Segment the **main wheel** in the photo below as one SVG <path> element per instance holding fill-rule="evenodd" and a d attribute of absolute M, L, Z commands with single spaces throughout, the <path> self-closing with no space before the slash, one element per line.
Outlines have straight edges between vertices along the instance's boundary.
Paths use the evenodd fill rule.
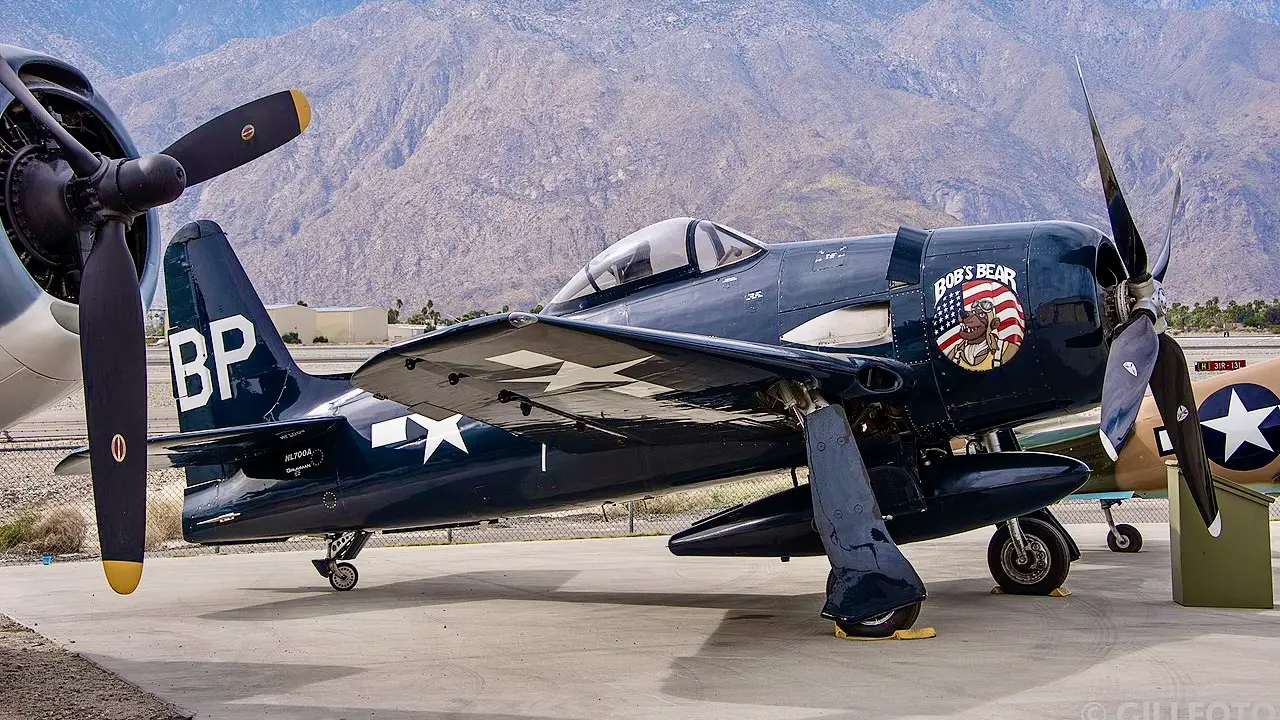
<path fill-rule="evenodd" d="M 987 556 L 990 572 L 997 583 L 1006 593 L 1025 595 L 1046 595 L 1063 585 L 1070 569 L 1070 556 L 1066 541 L 1057 530 L 1046 522 L 1033 518 L 1021 518 L 1019 523 L 1027 544 L 1025 560 L 1019 562 L 1016 548 L 1007 525 L 1000 526 L 990 541 Z"/>
<path fill-rule="evenodd" d="M 359 578 L 358 572 L 355 566 L 347 562 L 340 562 L 335 565 L 329 575 L 329 582 L 334 589 L 340 591 L 348 591 L 355 587 Z"/>
<path fill-rule="evenodd" d="M 836 621 L 835 624 L 847 635 L 852 637 L 881 638 L 889 637 L 896 631 L 910 628 L 919 616 L 922 603 L 918 602 L 911 605 L 877 616 L 856 622 Z M 829 595 L 834 582 L 834 571 L 829 571 L 827 586 L 827 591 Z"/>
<path fill-rule="evenodd" d="M 918 618 L 922 603 L 918 602 L 911 605 L 863 621 L 855 622 L 836 621 L 836 625 L 847 635 L 853 637 L 876 638 L 883 638 L 892 636 L 894 632 L 910 628 Z"/>
<path fill-rule="evenodd" d="M 1121 536 L 1116 538 L 1116 533 L 1107 532 L 1107 544 L 1112 552 L 1135 553 L 1140 551 L 1143 541 L 1139 530 L 1129 524 L 1118 524 L 1115 531 Z"/>

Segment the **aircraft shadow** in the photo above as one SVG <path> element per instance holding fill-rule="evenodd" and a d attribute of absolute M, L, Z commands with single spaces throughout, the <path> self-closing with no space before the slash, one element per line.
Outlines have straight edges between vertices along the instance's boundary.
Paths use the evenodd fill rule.
<path fill-rule="evenodd" d="M 1067 599 L 992 595 L 990 578 L 974 578 L 926 583 L 931 595 L 916 627 L 935 626 L 940 634 L 934 640 L 907 642 L 832 642 L 830 625 L 799 613 L 764 616 L 732 609 L 694 655 L 674 659 L 663 692 L 686 699 L 773 706 L 859 710 L 848 717 L 951 716 L 995 702 L 1006 702 L 1031 689 L 1063 683 L 1096 667 L 1139 667 L 1147 676 L 1175 687 L 1193 686 L 1197 661 L 1163 648 L 1204 635 L 1233 635 L 1256 640 L 1262 648 L 1280 638 L 1280 624 L 1256 611 L 1183 608 L 1164 598 L 1123 597 L 1102 591 L 1109 573 L 1099 568 L 1072 575 L 1075 593 Z M 1088 696 L 1052 703 L 1040 698 L 1024 714 L 1045 717 L 1079 717 Z M 1118 681 L 1130 698 L 1165 697 L 1157 684 Z"/>
<path fill-rule="evenodd" d="M 673 658 L 662 688 L 667 695 L 692 700 L 835 710 L 858 708 L 858 716 L 950 715 L 1063 681 L 1100 665 L 1110 667 L 1135 663 L 1146 673 L 1188 684 L 1192 660 L 1163 659 L 1168 652 L 1160 647 L 1208 635 L 1235 635 L 1270 643 L 1280 637 L 1280 624 L 1253 611 L 1181 608 L 1158 589 L 1167 586 L 1167 576 L 1136 577 L 1110 566 L 1168 562 L 1159 555 L 1118 556 L 1104 551 L 1094 559 L 1101 565 L 1080 567 L 1068 582 L 1076 594 L 1064 599 L 992 595 L 988 576 L 929 582 L 930 599 L 917 625 L 939 627 L 939 638 L 930 641 L 863 643 L 832 640 L 832 625 L 816 617 L 824 596 L 819 592 L 790 595 L 722 592 L 692 593 L 562 590 L 578 573 L 572 570 L 517 570 L 472 572 L 365 587 L 350 594 L 325 591 L 202 615 L 207 620 L 236 621 L 298 619 L 390 609 L 497 600 L 515 600 L 662 607 L 724 609 L 723 619 L 692 656 Z M 1062 699 L 1060 707 L 1037 700 L 1036 713 L 1077 718 L 1086 699 Z M 1145 592 L 1126 593 L 1126 587 L 1145 587 Z"/>
<path fill-rule="evenodd" d="M 579 573 L 571 570 L 505 570 L 471 572 L 364 587 L 349 593 L 338 593 L 319 586 L 313 589 L 286 588 L 275 591 L 286 594 L 307 593 L 303 596 L 208 613 L 199 617 L 207 620 L 230 621 L 252 621 L 309 618 L 410 607 L 422 607 L 494 600 L 515 600 L 649 606 L 773 611 L 778 612 L 815 611 L 821 605 L 823 594 L 819 592 L 788 596 L 741 593 L 699 593 L 576 591 L 559 589 Z"/>
<path fill-rule="evenodd" d="M 183 708 L 200 707 L 195 717 L 209 716 L 301 720 L 323 720 L 374 716 L 368 707 L 342 707 L 243 702 L 249 698 L 286 694 L 312 684 L 338 682 L 367 670 L 363 668 L 335 665 L 316 665 L 289 663 L 277 664 L 230 662 L 164 661 L 135 662 L 111 659 L 112 670 L 126 677 L 147 677 L 153 687 L 161 687 L 165 696 L 176 699 Z M 543 720 L 542 716 L 496 714 L 449 710 L 422 711 L 378 708 L 375 713 L 378 720 L 442 720 L 446 718 L 483 718 L 495 720 Z"/>

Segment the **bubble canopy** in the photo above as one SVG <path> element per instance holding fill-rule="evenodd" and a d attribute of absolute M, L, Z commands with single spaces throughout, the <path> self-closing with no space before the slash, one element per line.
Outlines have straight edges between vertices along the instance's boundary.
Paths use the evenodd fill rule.
<path fill-rule="evenodd" d="M 707 272 L 742 261 L 763 251 L 759 242 L 742 233 L 710 221 L 683 217 L 664 220 L 641 229 L 623 238 L 591 259 L 550 301 L 549 307 L 571 304 L 583 307 L 624 296 L 632 291 L 655 284 Z"/>

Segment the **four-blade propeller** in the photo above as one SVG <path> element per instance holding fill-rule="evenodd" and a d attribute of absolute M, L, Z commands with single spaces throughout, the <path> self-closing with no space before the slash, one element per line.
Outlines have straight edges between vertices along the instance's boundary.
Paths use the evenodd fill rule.
<path fill-rule="evenodd" d="M 92 478 L 103 565 L 111 587 L 118 593 L 129 593 L 137 586 L 142 570 L 146 522 L 146 370 L 144 324 L 137 270 L 125 240 L 128 225 L 147 210 L 176 200 L 184 190 L 254 160 L 298 136 L 310 122 L 310 109 L 303 93 L 292 89 L 250 102 L 197 127 L 161 153 L 134 158 L 108 158 L 90 151 L 58 122 L 36 98 L 4 57 L 0 57 L 0 83 L 50 134 L 73 174 L 69 179 L 50 172 L 46 181 L 33 184 L 27 191 L 48 196 L 51 205 L 75 208 L 53 219 L 55 236 L 78 239 L 80 264 L 79 324 Z"/>
<path fill-rule="evenodd" d="M 1209 531 L 1215 537 L 1221 533 L 1221 523 L 1185 356 L 1177 343 L 1166 335 L 1168 306 L 1162 285 L 1170 259 L 1173 223 L 1180 206 L 1181 178 L 1176 181 L 1172 214 L 1161 246 L 1150 266 L 1145 247 L 1116 178 L 1090 104 L 1082 70 L 1077 62 L 1113 236 L 1129 277 L 1117 290 L 1119 294 L 1117 306 L 1123 320 L 1113 336 L 1104 377 L 1099 433 L 1106 451 L 1113 461 L 1130 436 L 1148 385 L 1149 386 L 1194 500 Z"/>

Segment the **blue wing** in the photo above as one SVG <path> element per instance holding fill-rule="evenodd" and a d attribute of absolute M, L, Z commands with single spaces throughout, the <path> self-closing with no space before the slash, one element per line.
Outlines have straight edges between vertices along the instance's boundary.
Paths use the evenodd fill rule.
<path fill-rule="evenodd" d="M 904 390 L 907 366 L 889 359 L 769 345 L 651 329 L 600 324 L 576 319 L 513 313 L 455 325 L 390 348 L 367 361 L 352 377 L 353 384 L 377 395 L 420 410 L 456 412 L 571 452 L 587 451 L 605 444 L 625 442 L 659 445 L 697 433 L 702 439 L 731 441 L 794 433 L 790 418 L 765 392 L 780 379 L 816 382 L 829 397 L 887 399 Z"/>

